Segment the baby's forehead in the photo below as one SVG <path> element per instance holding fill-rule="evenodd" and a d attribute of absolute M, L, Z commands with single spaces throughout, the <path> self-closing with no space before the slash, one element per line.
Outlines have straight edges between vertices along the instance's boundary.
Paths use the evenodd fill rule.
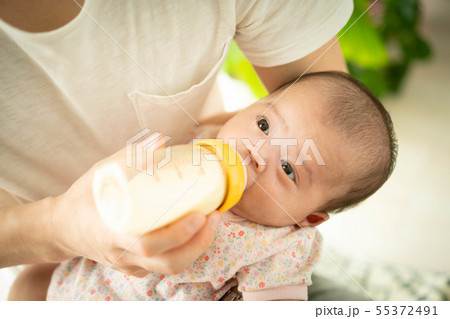
<path fill-rule="evenodd" d="M 308 78 L 299 80 L 298 82 L 294 82 L 283 86 L 268 96 L 267 99 L 271 101 L 281 102 L 287 99 L 294 103 L 297 102 L 303 106 L 304 106 L 305 98 L 320 100 L 322 104 L 329 101 L 328 97 L 332 96 L 336 90 L 340 90 L 341 86 L 335 86 L 339 82 L 332 79 L 333 83 L 329 82 L 329 79 L 323 79 L 320 77 L 308 77 Z"/>
<path fill-rule="evenodd" d="M 318 92 L 307 89 L 303 87 L 297 88 L 293 88 L 280 94 L 281 93 L 271 95 L 261 101 L 266 108 L 265 114 L 271 115 L 280 118 L 285 125 L 294 128 L 298 127 L 304 129 L 308 129 L 308 127 L 315 127 L 319 125 L 326 114 L 328 102 L 319 97 Z"/>
<path fill-rule="evenodd" d="M 314 88 L 321 88 L 331 85 L 329 84 L 338 85 L 339 81 L 330 77 L 324 76 L 326 75 L 320 76 L 311 76 L 312 74 L 307 74 L 289 83 L 282 86 L 275 91 L 282 91 L 286 90 L 291 91 L 296 91 L 303 90 L 307 88 L 309 89 Z"/>

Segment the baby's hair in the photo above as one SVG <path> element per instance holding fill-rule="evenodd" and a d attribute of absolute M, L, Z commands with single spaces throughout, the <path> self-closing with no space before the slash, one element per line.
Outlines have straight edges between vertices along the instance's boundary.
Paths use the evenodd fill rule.
<path fill-rule="evenodd" d="M 297 85 L 309 83 L 314 88 L 314 80 L 325 81 L 320 85 L 321 95 L 326 101 L 324 118 L 325 124 L 341 134 L 346 142 L 356 149 L 357 159 L 352 159 L 356 164 L 355 169 L 356 173 L 342 177 L 339 183 L 348 186 L 346 193 L 330 199 L 326 203 L 315 209 L 316 212 L 338 213 L 357 205 L 375 193 L 386 181 L 392 173 L 395 165 L 398 149 L 397 141 L 390 116 L 378 98 L 364 85 L 347 73 L 335 71 L 308 73 L 298 80 Z"/>

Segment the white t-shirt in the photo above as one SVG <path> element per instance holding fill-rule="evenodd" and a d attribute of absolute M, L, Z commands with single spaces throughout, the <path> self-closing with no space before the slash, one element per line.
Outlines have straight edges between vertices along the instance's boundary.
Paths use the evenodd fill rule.
<path fill-rule="evenodd" d="M 62 193 L 97 161 L 124 147 L 127 140 L 146 127 L 173 137 L 171 143 L 177 143 L 195 126 L 202 116 L 203 107 L 228 50 L 230 41 L 234 38 L 250 61 L 255 65 L 266 67 L 284 64 L 297 60 L 318 48 L 329 40 L 345 25 L 353 9 L 351 0 L 329 1 L 306 0 L 290 1 L 189 1 L 183 0 L 161 1 L 86 0 L 83 9 L 69 24 L 50 32 L 32 33 L 21 31 L 0 20 L 0 188 L 29 201 Z"/>

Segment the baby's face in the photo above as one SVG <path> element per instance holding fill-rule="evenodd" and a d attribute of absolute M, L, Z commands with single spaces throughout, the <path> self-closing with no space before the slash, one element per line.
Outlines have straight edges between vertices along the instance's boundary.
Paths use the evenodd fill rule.
<path fill-rule="evenodd" d="M 338 180 L 345 172 L 347 168 L 344 164 L 343 158 L 350 155 L 347 148 L 335 132 L 322 124 L 322 113 L 325 107 L 318 90 L 296 84 L 278 100 L 283 91 L 272 94 L 243 110 L 226 123 L 216 137 L 236 146 L 243 159 L 252 160 L 246 165 L 248 174 L 247 187 L 241 200 L 231 210 L 235 214 L 260 224 L 272 226 L 285 226 L 303 222 L 301 226 L 307 225 L 305 218 L 328 200 L 344 192 L 343 186 L 339 185 Z M 301 154 L 310 154 L 310 159 L 304 158 L 303 164 Z M 309 140 L 301 151 L 303 145 L 308 138 Z"/>

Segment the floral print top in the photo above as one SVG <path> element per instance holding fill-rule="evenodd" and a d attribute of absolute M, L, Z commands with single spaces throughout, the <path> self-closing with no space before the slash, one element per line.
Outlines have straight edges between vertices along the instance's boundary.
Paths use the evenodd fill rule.
<path fill-rule="evenodd" d="M 151 273 L 143 278 L 136 278 L 106 267 L 88 259 L 79 257 L 63 263 L 54 271 L 48 291 L 47 300 L 218 300 L 236 283 L 245 300 L 307 299 L 307 286 L 311 284 L 312 271 L 320 256 L 320 248 L 322 244 L 322 236 L 314 227 L 301 228 L 297 226 L 271 227 L 254 223 L 237 216 L 229 211 L 222 214 L 222 219 L 217 231 L 215 240 L 209 249 L 192 264 L 180 274 L 170 275 Z"/>

